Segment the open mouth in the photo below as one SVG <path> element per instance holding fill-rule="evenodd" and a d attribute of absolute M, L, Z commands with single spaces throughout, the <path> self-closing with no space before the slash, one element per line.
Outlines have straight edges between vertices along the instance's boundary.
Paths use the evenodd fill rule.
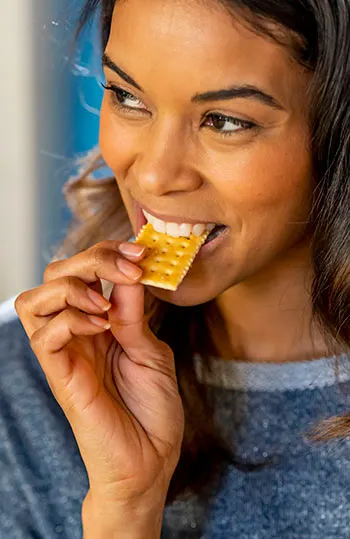
<path fill-rule="evenodd" d="M 160 233 L 165 233 L 174 237 L 186 237 L 188 238 L 192 235 L 200 236 L 207 230 L 209 234 L 203 245 L 209 243 L 218 237 L 227 227 L 226 225 L 211 223 L 197 223 L 193 224 L 187 223 L 179 223 L 162 221 L 162 220 L 147 212 L 141 206 L 139 209 L 137 232 L 148 222 L 152 224 L 153 228 Z"/>
<path fill-rule="evenodd" d="M 204 243 L 204 245 L 205 245 L 213 240 L 219 236 L 223 231 L 227 229 L 227 226 L 223 225 L 215 225 L 214 229 L 211 231 Z"/>

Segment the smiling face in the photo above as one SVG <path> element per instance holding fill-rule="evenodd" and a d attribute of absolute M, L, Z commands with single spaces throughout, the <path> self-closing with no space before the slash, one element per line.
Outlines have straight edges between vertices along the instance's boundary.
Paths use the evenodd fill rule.
<path fill-rule="evenodd" d="M 176 292 L 152 288 L 152 293 L 163 300 L 182 305 L 200 304 L 218 296 L 238 283 L 259 281 L 291 250 L 303 250 L 307 241 L 305 225 L 309 215 L 313 185 L 307 120 L 305 114 L 305 96 L 309 75 L 289 57 L 288 51 L 265 37 L 259 36 L 215 4 L 205 7 L 194 2 L 166 2 L 158 0 L 125 0 L 115 5 L 110 36 L 106 49 L 104 70 L 107 86 L 114 88 L 106 91 L 102 102 L 100 128 L 100 146 L 103 157 L 114 173 L 133 228 L 137 233 L 137 213 L 134 201 L 159 214 L 176 217 L 184 221 L 220 223 L 230 228 L 211 252 L 196 258 L 189 272 Z M 233 87 L 235 91 L 210 101 L 195 95 Z M 107 57 L 132 79 L 127 82 L 115 70 Z M 127 108 L 118 108 L 119 102 Z"/>

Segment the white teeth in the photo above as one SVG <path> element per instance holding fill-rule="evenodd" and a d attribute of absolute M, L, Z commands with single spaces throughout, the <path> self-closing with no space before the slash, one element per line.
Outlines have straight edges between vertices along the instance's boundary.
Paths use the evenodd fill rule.
<path fill-rule="evenodd" d="M 204 233 L 205 229 L 205 225 L 203 224 L 195 224 L 192 229 L 192 231 L 193 235 L 200 236 Z"/>
<path fill-rule="evenodd" d="M 206 230 L 210 232 L 214 229 L 216 225 L 212 223 L 203 224 L 201 223 L 197 223 L 194 225 L 187 223 L 177 224 L 179 223 L 169 223 L 161 220 L 153 216 L 144 210 L 142 209 L 144 215 L 148 222 L 152 224 L 152 225 L 156 231 L 162 233 L 166 233 L 174 237 L 190 237 L 191 234 L 198 236 L 201 236 L 204 232 Z"/>
<path fill-rule="evenodd" d="M 165 222 L 153 216 L 144 210 L 142 210 L 144 215 L 146 218 L 148 222 L 150 222 L 156 231 L 161 233 L 165 233 L 166 229 L 166 225 Z"/>
<path fill-rule="evenodd" d="M 166 223 L 166 233 L 174 237 L 179 237 L 180 235 L 179 225 L 176 223 Z"/>
<path fill-rule="evenodd" d="M 161 220 L 154 217 L 152 217 L 152 224 L 154 228 L 157 232 L 164 233 L 165 233 L 166 229 L 166 226 L 163 220 L 162 222 Z"/>
<path fill-rule="evenodd" d="M 179 228 L 180 228 L 180 234 L 181 236 L 190 237 L 190 236 L 192 229 L 192 224 L 182 223 Z"/>
<path fill-rule="evenodd" d="M 143 213 L 148 222 L 151 222 L 152 217 L 149 213 L 142 209 L 142 213 Z"/>

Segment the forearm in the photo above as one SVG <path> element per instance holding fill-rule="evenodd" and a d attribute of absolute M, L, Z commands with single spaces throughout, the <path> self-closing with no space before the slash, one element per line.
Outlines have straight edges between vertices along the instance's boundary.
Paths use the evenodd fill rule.
<path fill-rule="evenodd" d="M 104 504 L 100 502 L 93 502 L 91 495 L 89 491 L 83 503 L 82 512 L 83 539 L 160 539 L 163 515 L 163 508 L 146 510 L 146 508 L 132 509 L 128 507 L 121 507 Z"/>

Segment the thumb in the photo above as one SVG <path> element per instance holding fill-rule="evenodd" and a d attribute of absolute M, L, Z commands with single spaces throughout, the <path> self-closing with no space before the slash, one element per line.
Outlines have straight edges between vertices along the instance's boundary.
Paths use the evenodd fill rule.
<path fill-rule="evenodd" d="M 111 326 L 110 330 L 125 352 L 118 357 L 118 366 L 112 365 L 115 383 L 124 403 L 141 425 L 160 455 L 167 459 L 168 463 L 164 469 L 173 470 L 175 459 L 177 464 L 180 447 L 183 438 L 184 422 L 184 413 L 177 380 L 174 355 L 170 347 L 164 342 L 158 339 L 149 327 L 144 311 L 144 285 L 138 283 L 131 285 L 115 285 L 109 299 L 112 306 L 107 312 Z"/>
<path fill-rule="evenodd" d="M 144 285 L 137 283 L 133 285 L 126 285 L 118 284 L 113 287 L 109 300 L 112 305 L 108 312 L 108 317 L 111 324 L 111 332 L 131 359 L 136 358 L 140 361 L 140 359 L 153 358 L 159 360 L 161 355 L 168 360 L 172 353 L 170 347 L 156 337 L 149 327 L 144 314 Z"/>

